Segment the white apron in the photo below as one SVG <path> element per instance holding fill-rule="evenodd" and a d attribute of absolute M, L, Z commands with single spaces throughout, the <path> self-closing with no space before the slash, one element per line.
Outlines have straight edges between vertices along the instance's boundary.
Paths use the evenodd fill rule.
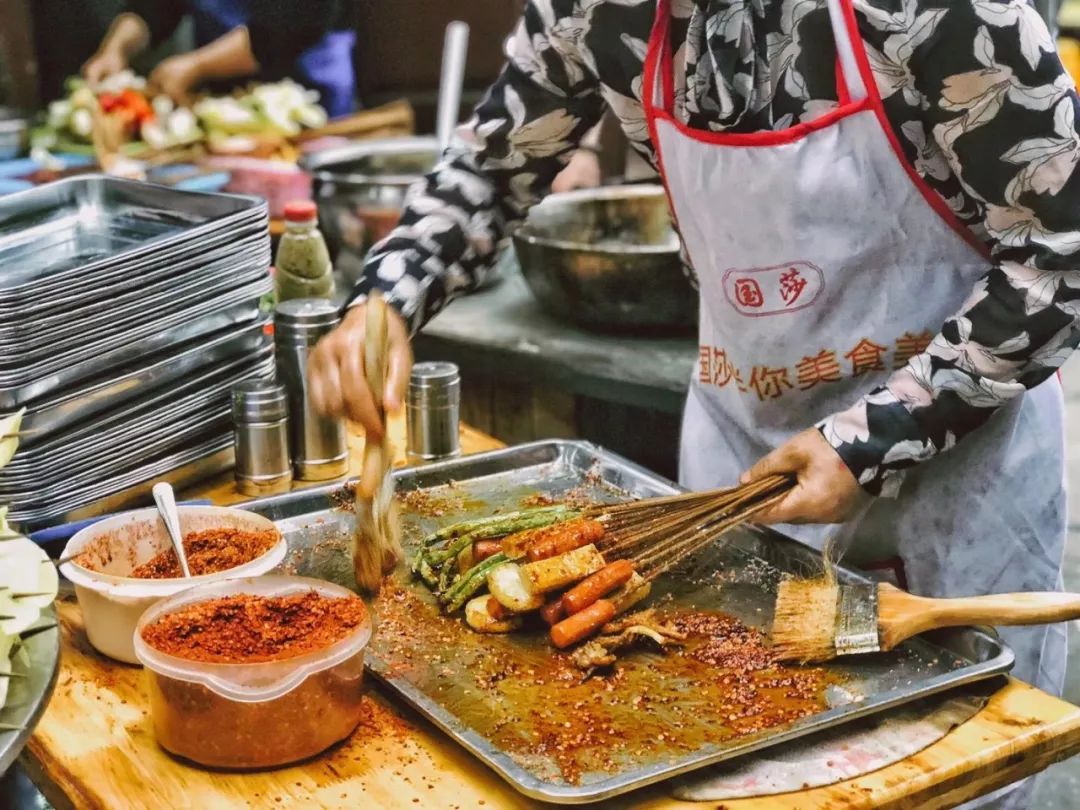
<path fill-rule="evenodd" d="M 743 470 L 796 433 L 853 404 L 918 352 L 961 306 L 990 264 L 981 249 L 936 193 L 908 166 L 886 119 L 848 0 L 827 0 L 838 52 L 838 109 L 790 130 L 737 134 L 694 130 L 674 119 L 672 64 L 669 44 L 670 0 L 660 0 L 645 70 L 646 113 L 675 218 L 701 287 L 700 356 L 685 409 L 680 456 L 680 482 L 693 489 L 733 484 Z M 897 498 L 879 498 L 844 531 L 853 537 L 847 560 L 861 566 L 892 557 L 897 580 L 918 594 L 938 596 L 1059 589 L 1065 527 L 1063 404 L 1059 380 L 1052 379 L 1005 406 L 955 448 L 909 471 Z M 1057 625 L 1001 631 L 1018 656 L 1014 674 L 1052 693 L 1061 693 L 1065 662 L 1065 627 Z M 817 545 L 837 527 L 803 526 L 783 530 Z"/>

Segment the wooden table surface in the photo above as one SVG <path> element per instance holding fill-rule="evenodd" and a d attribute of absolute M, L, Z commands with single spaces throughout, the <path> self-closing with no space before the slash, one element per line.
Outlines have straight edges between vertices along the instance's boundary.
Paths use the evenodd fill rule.
<path fill-rule="evenodd" d="M 409 808 L 528 808 L 541 806 L 520 796 L 486 767 L 377 685 L 369 687 L 366 716 L 357 732 L 345 743 L 307 763 L 267 773 L 233 774 L 206 771 L 174 761 L 155 744 L 149 722 L 146 692 L 140 668 L 111 662 L 94 652 L 87 642 L 77 606 L 71 601 L 57 605 L 63 631 L 61 671 L 53 698 L 21 761 L 43 794 L 58 808 L 196 808 L 203 810 L 240 807 Z M 1031 774 L 1080 751 L 1080 709 L 1018 681 L 1009 681 L 975 717 L 920 753 L 894 765 L 837 785 L 767 798 L 724 801 L 724 810 L 896 807 L 947 808 Z M 662 785 L 615 799 L 604 807 L 670 808 L 710 806 L 673 801 Z M 241 501 L 228 475 L 184 494 L 227 503 Z M 461 437 L 465 453 L 500 447 L 496 440 L 465 428 Z M 404 426 L 396 420 L 391 429 L 398 447 L 403 446 Z"/>

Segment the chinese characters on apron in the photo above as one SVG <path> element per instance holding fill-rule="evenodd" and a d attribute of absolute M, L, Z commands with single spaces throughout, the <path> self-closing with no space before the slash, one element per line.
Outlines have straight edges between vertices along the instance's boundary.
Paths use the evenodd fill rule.
<path fill-rule="evenodd" d="M 670 0 L 660 0 L 645 70 L 645 108 L 675 218 L 700 285 L 700 356 L 685 409 L 680 462 L 681 483 L 695 489 L 733 484 L 744 469 L 795 434 L 832 413 L 847 409 L 923 348 L 967 297 L 990 264 L 940 199 L 907 165 L 886 120 L 848 0 L 827 0 L 838 51 L 838 109 L 788 130 L 741 134 L 693 130 L 674 118 L 672 61 L 669 44 Z M 897 498 L 879 498 L 844 531 L 853 537 L 847 560 L 858 566 L 889 558 L 898 560 L 896 578 L 917 593 L 938 596 L 1059 589 L 1065 526 L 1063 407 L 1060 385 L 1055 378 L 1011 402 L 956 447 L 908 472 Z M 1060 695 L 1065 665 L 1065 630 L 1059 626 L 1003 629 L 1002 634 L 1017 654 L 1016 676 Z M 803 526 L 783 530 L 818 546 L 835 527 Z"/>

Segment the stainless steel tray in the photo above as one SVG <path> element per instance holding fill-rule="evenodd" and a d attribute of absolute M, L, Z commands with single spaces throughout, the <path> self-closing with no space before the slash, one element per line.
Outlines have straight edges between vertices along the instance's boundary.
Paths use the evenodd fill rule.
<path fill-rule="evenodd" d="M 50 607 L 43 611 L 35 627 L 53 626 L 42 630 L 27 638 L 24 643 L 30 660 L 29 667 L 16 663 L 13 671 L 23 676 L 12 680 L 6 702 L 0 709 L 0 724 L 18 727 L 22 730 L 8 731 L 0 730 L 0 776 L 12 765 L 31 736 L 34 726 L 47 705 L 56 681 L 58 670 L 60 639 L 60 631 L 56 623 L 55 609 Z"/>
<path fill-rule="evenodd" d="M 535 734 L 525 730 L 531 711 L 545 700 L 525 675 L 510 675 L 506 687 L 478 686 L 475 670 L 494 658 L 526 671 L 550 655 L 542 633 L 481 636 L 447 626 L 423 586 L 413 583 L 404 585 L 420 599 L 396 644 L 392 644 L 393 622 L 376 632 L 368 660 L 370 669 L 392 689 L 526 796 L 567 805 L 597 801 L 964 684 L 1008 671 L 1014 656 L 994 635 L 971 629 L 904 645 L 899 651 L 829 666 L 855 698 L 793 723 L 753 735 L 716 741 L 716 729 L 724 725 L 724 707 L 694 699 L 695 683 L 665 681 L 663 659 L 637 653 L 624 663 L 636 695 L 669 696 L 670 704 L 653 699 L 649 713 L 615 709 L 601 690 L 590 716 L 611 711 L 601 719 L 628 732 L 644 724 L 670 735 L 652 757 L 626 753 L 617 741 L 609 747 L 612 769 L 585 762 L 579 781 L 564 781 L 553 757 L 533 745 L 532 753 L 513 752 L 495 741 L 502 735 Z M 395 473 L 399 490 L 423 489 L 471 505 L 434 519 L 405 513 L 407 546 L 435 527 L 497 509 L 517 508 L 524 498 L 540 491 L 556 497 L 576 488 L 610 501 L 613 489 L 639 497 L 677 492 L 673 484 L 619 457 L 587 443 L 554 441 L 530 444 Z M 783 574 L 820 571 L 820 555 L 812 549 L 770 530 L 735 530 L 679 570 L 658 580 L 651 602 L 669 595 L 676 605 L 694 605 L 733 615 L 752 627 L 768 627 L 777 583 Z M 244 506 L 277 521 L 291 547 L 286 569 L 354 585 L 347 550 L 353 517 L 333 508 L 333 495 L 341 502 L 340 488 L 330 486 L 252 502 Z M 867 581 L 853 571 L 841 570 L 838 576 L 845 582 Z M 674 716 L 670 705 L 691 708 Z M 376 603 L 377 620 L 387 617 Z M 425 639 L 438 641 L 436 650 Z"/>
<path fill-rule="evenodd" d="M 46 301 L 47 309 L 7 314 L 0 326 L 0 335 L 9 339 L 27 341 L 33 337 L 42 338 L 58 337 L 70 332 L 88 319 L 104 316 L 124 317 L 124 307 L 153 305 L 178 301 L 183 293 L 208 293 L 213 284 L 235 279 L 240 273 L 260 270 L 270 265 L 270 243 L 266 234 L 250 236 L 232 241 L 228 245 L 160 265 L 156 272 L 132 272 L 126 276 L 127 289 L 112 287 L 95 291 L 95 295 L 76 294 Z M 141 314 L 135 308 L 133 314 Z"/>
<path fill-rule="evenodd" d="M 228 430 L 193 441 L 186 448 L 146 462 L 136 468 L 103 481 L 93 488 L 70 493 L 68 497 L 45 508 L 30 510 L 11 509 L 9 520 L 25 532 L 58 523 L 77 521 L 106 514 L 147 502 L 154 483 L 165 480 L 179 490 L 232 468 L 235 460 L 232 431 Z"/>
<path fill-rule="evenodd" d="M 264 331 L 271 317 L 267 315 L 256 320 L 231 326 L 225 331 L 149 358 L 115 373 L 102 380 L 96 379 L 84 386 L 63 391 L 60 395 L 31 403 L 22 421 L 23 431 L 34 434 L 22 442 L 23 447 L 30 448 L 41 442 L 47 434 L 54 433 L 103 412 L 170 386 L 205 368 L 219 366 L 229 360 L 252 352 L 265 342 Z"/>
<path fill-rule="evenodd" d="M 242 322 L 255 320 L 260 314 L 260 298 L 273 290 L 268 273 L 264 278 L 237 291 L 221 296 L 218 300 L 171 316 L 134 333 L 123 345 L 104 353 L 86 352 L 73 353 L 70 357 L 15 375 L 0 375 L 0 409 L 13 409 L 67 385 L 91 378 L 176 345 L 213 333 Z"/>
<path fill-rule="evenodd" d="M 254 261 L 240 264 L 227 260 L 210 267 L 198 285 L 186 286 L 178 285 L 172 290 L 148 291 L 146 297 L 94 305 L 89 312 L 72 312 L 70 321 L 59 320 L 51 324 L 5 333 L 0 329 L 0 365 L 6 367 L 8 373 L 32 366 L 59 353 L 87 349 L 92 345 L 99 351 L 105 351 L 124 341 L 132 330 L 154 324 L 162 319 L 182 311 L 214 304 L 220 296 L 233 294 L 243 286 L 261 282 L 268 278 L 270 252 L 268 246 Z"/>
<path fill-rule="evenodd" d="M 229 427 L 230 393 L 233 386 L 246 379 L 270 377 L 273 372 L 272 346 L 268 345 L 256 354 L 194 379 L 154 400 L 123 407 L 100 422 L 91 423 L 70 433 L 57 436 L 46 443 L 17 454 L 0 475 L 0 497 L 24 509 L 27 504 L 47 504 L 70 490 L 92 485 L 104 477 L 136 465 L 142 459 L 184 446 L 186 438 L 217 426 Z"/>
<path fill-rule="evenodd" d="M 48 313 L 70 305 L 111 299 L 114 295 L 142 288 L 146 281 L 170 277 L 181 267 L 195 258 L 205 259 L 212 251 L 215 255 L 237 244 L 256 238 L 269 242 L 266 223 L 257 223 L 241 228 L 208 235 L 189 246 L 141 257 L 136 260 L 111 264 L 90 276 L 80 276 L 73 279 L 43 280 L 33 286 L 32 293 L 17 299 L 0 300 L 0 315 L 5 319 L 26 319 L 41 312 Z"/>
<path fill-rule="evenodd" d="M 0 289 L 5 298 L 43 279 L 92 273 L 108 263 L 128 259 L 195 240 L 206 233 L 230 228 L 265 213 L 266 203 L 252 197 L 184 192 L 162 186 L 91 175 L 66 179 L 0 198 L 0 283 Z"/>

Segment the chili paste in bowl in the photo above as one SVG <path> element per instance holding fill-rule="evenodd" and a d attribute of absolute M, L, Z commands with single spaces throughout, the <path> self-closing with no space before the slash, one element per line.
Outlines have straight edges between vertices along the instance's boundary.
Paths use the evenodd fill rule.
<path fill-rule="evenodd" d="M 134 649 L 147 672 L 154 732 L 159 744 L 170 753 L 201 765 L 229 769 L 259 769 L 279 766 L 314 756 L 352 733 L 362 718 L 363 658 L 373 627 L 366 604 L 351 591 L 324 581 L 299 577 L 267 576 L 198 586 L 154 606 L 144 614 L 135 632 Z"/>

